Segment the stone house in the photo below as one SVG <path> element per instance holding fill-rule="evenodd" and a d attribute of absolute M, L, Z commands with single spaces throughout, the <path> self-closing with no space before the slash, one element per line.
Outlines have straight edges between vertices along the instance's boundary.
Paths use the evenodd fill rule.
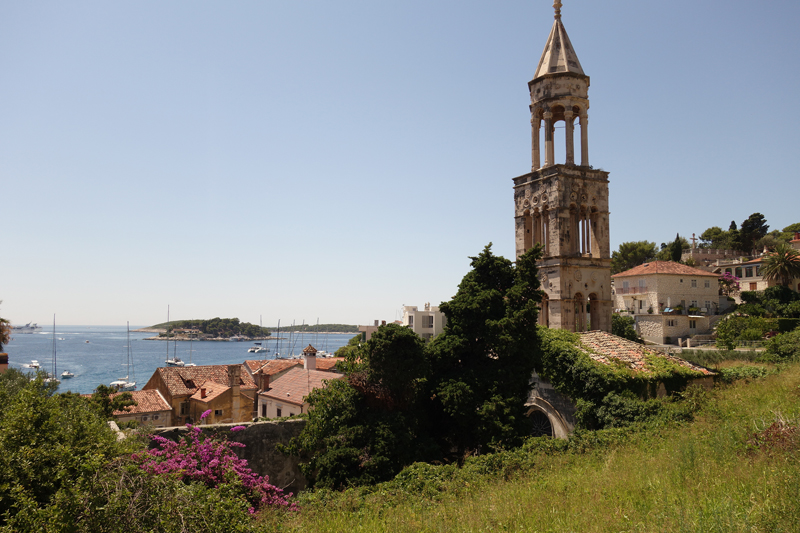
<path fill-rule="evenodd" d="M 679 338 L 705 332 L 711 329 L 713 315 L 718 315 L 721 308 L 717 274 L 669 261 L 653 261 L 614 275 L 614 303 L 616 310 L 633 314 L 638 332 L 645 340 L 659 344 L 675 342 Z"/>
<path fill-rule="evenodd" d="M 263 418 L 276 418 L 292 416 L 308 412 L 310 405 L 304 400 L 313 389 L 324 387 L 326 381 L 344 377 L 343 375 L 332 371 L 338 361 L 332 361 L 327 358 L 316 358 L 316 350 L 310 345 L 303 351 L 304 357 L 302 369 L 299 365 L 293 365 L 273 380 L 267 377 L 260 382 L 263 386 L 259 389 L 257 410 L 259 416 Z M 330 370 L 322 370 L 317 368 L 318 363 L 322 363 L 322 367 Z"/>
<path fill-rule="evenodd" d="M 203 421 L 207 423 L 233 423 L 253 420 L 257 388 L 252 376 L 245 370 L 242 364 L 212 365 L 190 367 L 161 367 L 157 369 L 142 390 L 158 390 L 170 405 L 171 411 L 170 425 L 181 425 L 187 423 L 198 423 L 203 412 L 211 409 L 211 414 Z"/>
<path fill-rule="evenodd" d="M 119 423 L 135 421 L 141 424 L 151 425 L 158 428 L 171 426 L 172 414 L 171 406 L 161 392 L 155 389 L 148 390 L 130 391 L 132 398 L 137 404 L 120 411 L 114 411 L 113 414 Z M 110 396 L 112 398 L 122 393 L 115 393 Z"/>

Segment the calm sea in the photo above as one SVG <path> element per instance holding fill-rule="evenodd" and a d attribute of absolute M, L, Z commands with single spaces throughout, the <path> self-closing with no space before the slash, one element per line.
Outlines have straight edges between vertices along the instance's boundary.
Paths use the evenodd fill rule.
<path fill-rule="evenodd" d="M 130 339 L 132 358 L 131 374 L 137 383 L 137 390 L 141 389 L 159 366 L 165 366 L 168 349 L 170 358 L 176 355 L 185 362 L 191 361 L 197 365 L 208 365 L 241 363 L 249 359 L 274 359 L 277 350 L 283 358 L 299 353 L 310 344 L 318 350 L 333 352 L 340 347 L 346 345 L 355 334 L 289 334 L 282 331 L 279 339 L 261 341 L 268 353 L 248 353 L 248 348 L 253 346 L 253 342 L 196 341 L 191 343 L 187 341 L 172 342 L 144 340 L 157 334 L 146 332 L 134 332 L 138 327 L 131 326 Z M 127 337 L 126 326 L 55 326 L 56 347 L 56 372 L 58 376 L 67 369 L 76 376 L 61 381 L 59 392 L 91 393 L 100 384 L 107 384 L 126 375 Z M 25 371 L 32 360 L 38 360 L 42 370 L 53 372 L 53 331 L 46 328 L 35 333 L 27 334 L 12 334 L 12 340 L 2 349 L 9 354 L 9 366 Z"/>

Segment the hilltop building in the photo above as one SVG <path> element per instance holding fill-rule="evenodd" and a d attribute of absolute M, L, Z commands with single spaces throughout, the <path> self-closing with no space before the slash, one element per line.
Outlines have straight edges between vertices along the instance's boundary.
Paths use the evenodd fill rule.
<path fill-rule="evenodd" d="M 608 172 L 593 168 L 589 162 L 588 112 L 590 79 L 584 72 L 561 20 L 561 2 L 556 0 L 554 23 L 533 78 L 529 83 L 532 136 L 532 172 L 514 178 L 516 253 L 517 258 L 536 245 L 542 245 L 543 256 L 538 265 L 544 296 L 541 306 L 540 323 L 548 327 L 576 331 L 596 330 L 611 331 L 612 299 L 608 196 Z M 558 122 L 565 124 L 565 159 L 561 164 L 555 161 L 555 129 Z M 580 130 L 580 159 L 576 163 L 574 139 L 576 122 Z"/>
<path fill-rule="evenodd" d="M 447 322 L 446 316 L 439 310 L 439 307 L 426 303 L 423 310 L 419 310 L 417 306 L 403 306 L 403 312 L 402 325 L 412 330 L 424 339 L 429 340 L 441 334 Z"/>

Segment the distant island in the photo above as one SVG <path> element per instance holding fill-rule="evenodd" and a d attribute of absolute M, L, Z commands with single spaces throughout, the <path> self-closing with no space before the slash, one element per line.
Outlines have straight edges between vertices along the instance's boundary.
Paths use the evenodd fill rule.
<path fill-rule="evenodd" d="M 159 333 L 157 337 L 152 337 L 146 340 L 196 340 L 200 341 L 209 340 L 264 340 L 271 336 L 270 329 L 246 322 L 242 322 L 237 318 L 217 318 L 206 320 L 198 319 L 171 321 L 158 324 L 146 328 L 142 328 L 136 331 Z"/>
<path fill-rule="evenodd" d="M 292 332 L 331 333 L 358 333 L 359 331 L 357 325 L 336 324 L 306 324 L 300 325 L 296 324 L 292 325 L 281 326 L 280 331 Z M 272 331 L 278 331 L 278 328 L 274 327 L 269 329 Z"/>

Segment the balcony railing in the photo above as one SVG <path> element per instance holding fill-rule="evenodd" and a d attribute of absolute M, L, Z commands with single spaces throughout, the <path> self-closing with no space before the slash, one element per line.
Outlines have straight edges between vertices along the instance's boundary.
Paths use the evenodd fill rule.
<path fill-rule="evenodd" d="M 617 293 L 622 295 L 627 294 L 642 294 L 648 292 L 647 286 L 642 287 L 636 286 L 638 287 L 623 287 L 615 289 Z"/>

